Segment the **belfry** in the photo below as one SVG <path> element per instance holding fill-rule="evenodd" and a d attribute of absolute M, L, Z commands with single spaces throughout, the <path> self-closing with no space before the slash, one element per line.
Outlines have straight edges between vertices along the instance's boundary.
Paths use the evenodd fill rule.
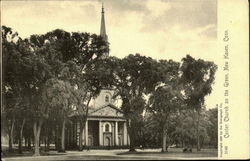
<path fill-rule="evenodd" d="M 79 145 L 79 137 L 82 137 L 82 145 L 86 147 L 95 147 L 99 148 L 107 146 L 111 148 L 115 146 L 123 147 L 129 145 L 129 138 L 127 130 L 127 123 L 123 113 L 119 108 L 114 105 L 115 101 L 112 97 L 114 93 L 114 91 L 110 89 L 103 88 L 97 98 L 93 99 L 88 111 L 87 121 L 85 122 L 85 126 L 82 133 L 82 136 L 79 136 L 80 132 L 79 122 L 76 118 L 72 117 L 72 124 L 68 128 L 66 135 L 66 146 L 68 149 L 77 148 Z M 104 8 L 102 4 L 101 19 L 100 36 L 102 36 L 106 42 L 108 41 L 108 37 L 106 33 L 105 19 L 104 14 Z M 104 58 L 109 57 L 109 53 L 105 53 Z"/>

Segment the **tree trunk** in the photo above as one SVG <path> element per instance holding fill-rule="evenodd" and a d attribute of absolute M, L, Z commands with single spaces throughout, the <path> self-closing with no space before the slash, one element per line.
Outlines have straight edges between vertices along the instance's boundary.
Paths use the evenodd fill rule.
<path fill-rule="evenodd" d="M 48 123 L 47 121 L 46 123 L 44 131 L 45 129 L 44 142 L 45 151 L 47 152 L 48 150 L 47 145 L 49 132 Z"/>
<path fill-rule="evenodd" d="M 199 129 L 200 117 L 200 109 L 198 109 L 197 112 L 197 125 L 196 129 L 197 139 L 197 151 L 200 151 L 201 150 L 200 145 L 200 133 Z"/>
<path fill-rule="evenodd" d="M 43 140 L 45 141 L 43 141 L 44 143 L 45 152 L 47 149 L 47 136 L 45 135 Z"/>
<path fill-rule="evenodd" d="M 13 150 L 13 135 L 15 120 L 14 116 L 11 122 L 11 129 L 9 131 L 9 151 L 12 152 Z"/>
<path fill-rule="evenodd" d="M 26 148 L 27 146 L 27 137 L 24 137 L 24 144 Z"/>
<path fill-rule="evenodd" d="M 135 151 L 134 138 L 134 132 L 131 126 L 131 123 L 128 119 L 127 121 L 127 128 L 129 136 L 130 141 L 129 145 L 130 143 L 129 150 L 131 152 L 135 152 L 136 150 Z"/>
<path fill-rule="evenodd" d="M 28 136 L 27 140 L 28 138 L 28 149 L 31 149 L 31 136 Z"/>
<path fill-rule="evenodd" d="M 65 152 L 65 120 L 64 118 L 62 125 L 61 138 L 61 147 L 60 152 Z"/>
<path fill-rule="evenodd" d="M 167 139 L 166 131 L 163 127 L 162 136 L 162 152 L 166 152 L 167 151 L 166 147 L 166 143 Z"/>
<path fill-rule="evenodd" d="M 45 144 L 45 150 L 48 151 L 49 151 L 49 144 L 50 146 L 49 140 L 49 136 L 46 136 L 45 141 L 46 139 Z"/>
<path fill-rule="evenodd" d="M 83 149 L 82 141 L 82 137 L 84 125 L 84 123 L 80 121 L 80 127 L 79 140 L 79 151 L 82 151 Z"/>
<path fill-rule="evenodd" d="M 34 156 L 38 156 L 40 155 L 39 148 L 40 133 L 43 121 L 42 123 L 42 119 L 39 119 L 39 121 L 35 121 L 33 126 L 34 136 L 34 147 L 35 151 L 34 152 Z"/>
<path fill-rule="evenodd" d="M 50 133 L 48 128 L 46 139 L 45 137 L 46 141 L 45 146 L 46 147 L 46 151 L 49 151 L 50 149 Z"/>
<path fill-rule="evenodd" d="M 184 127 L 183 129 L 183 123 L 181 123 L 181 129 L 182 127 L 181 134 L 181 145 L 183 149 L 184 147 L 184 142 L 183 131 Z"/>
<path fill-rule="evenodd" d="M 82 140 L 83 128 L 85 128 L 85 124 L 87 120 L 88 114 L 88 112 L 89 104 L 92 98 L 92 96 L 91 95 L 89 99 L 88 100 L 88 101 L 86 105 L 87 107 L 86 111 L 85 116 L 83 116 L 84 117 L 86 118 L 82 121 L 82 119 L 79 119 L 80 123 L 80 127 L 79 140 L 79 151 L 82 151 L 83 149 Z M 85 143 L 86 145 L 86 141 L 85 139 Z M 78 117 L 83 117 L 81 116 Z M 86 138 L 88 138 L 87 136 Z"/>
<path fill-rule="evenodd" d="M 35 138 L 32 138 L 32 144 L 34 148 L 35 146 L 35 140 L 34 142 Z"/>
<path fill-rule="evenodd" d="M 22 123 L 19 134 L 19 144 L 18 142 L 19 146 L 18 150 L 21 155 L 22 153 L 22 144 L 23 132 L 23 128 L 25 124 L 26 120 L 27 119 L 23 119 Z"/>
<path fill-rule="evenodd" d="M 57 133 L 58 129 L 57 131 L 57 126 L 55 126 L 54 133 L 55 138 L 54 136 L 55 144 L 55 149 L 59 151 L 58 140 L 58 131 Z"/>
<path fill-rule="evenodd" d="M 61 129 L 62 127 L 58 125 L 57 124 L 55 131 L 55 137 L 56 145 L 56 149 L 59 153 L 61 150 L 61 141 L 60 143 L 61 139 L 61 135 L 62 137 L 61 133 Z"/>

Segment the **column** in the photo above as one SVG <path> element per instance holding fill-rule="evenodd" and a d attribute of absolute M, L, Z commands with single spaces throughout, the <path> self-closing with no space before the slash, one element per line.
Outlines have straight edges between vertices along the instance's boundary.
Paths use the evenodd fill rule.
<path fill-rule="evenodd" d="M 85 145 L 88 146 L 88 120 L 86 120 L 85 125 Z"/>
<path fill-rule="evenodd" d="M 124 145 L 128 145 L 127 142 L 127 137 L 128 139 L 127 133 L 127 129 L 126 120 L 124 123 L 124 129 L 123 127 L 124 130 L 123 135 L 124 141 Z"/>
<path fill-rule="evenodd" d="M 99 122 L 99 146 L 102 146 L 103 144 L 103 134 L 102 123 L 100 119 Z"/>
<path fill-rule="evenodd" d="M 127 137 L 128 135 L 127 140 L 127 145 L 130 145 L 130 136 L 128 134 Z"/>
<path fill-rule="evenodd" d="M 111 138 L 112 142 L 111 140 L 111 146 L 114 146 L 115 144 L 115 127 L 114 122 L 111 122 L 111 131 L 112 133 Z"/>
<path fill-rule="evenodd" d="M 130 135 L 128 133 L 127 137 L 128 136 L 127 140 L 128 138 L 127 143 L 129 146 L 130 144 Z M 131 125 L 131 120 L 129 120 L 129 128 Z"/>
<path fill-rule="evenodd" d="M 118 140 L 118 121 L 115 121 L 115 145 L 119 146 L 117 145 L 119 145 Z"/>
<path fill-rule="evenodd" d="M 75 129 L 75 123 L 74 121 L 72 129 L 73 135 L 73 140 L 72 138 L 73 142 L 73 146 L 75 146 L 77 144 L 75 138 L 76 134 Z"/>
<path fill-rule="evenodd" d="M 79 140 L 80 134 L 79 136 L 80 132 L 80 124 L 77 120 L 76 129 L 76 134 L 77 144 L 79 147 Z"/>

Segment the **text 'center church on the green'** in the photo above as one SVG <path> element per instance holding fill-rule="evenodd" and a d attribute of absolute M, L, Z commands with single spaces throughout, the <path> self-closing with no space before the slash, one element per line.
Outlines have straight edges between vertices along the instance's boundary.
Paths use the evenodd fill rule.
<path fill-rule="evenodd" d="M 79 122 L 76 118 L 72 117 L 72 122 L 71 126 L 68 126 L 66 130 L 66 149 L 75 148 L 79 146 L 79 137 L 82 137 L 82 146 L 98 147 L 109 146 L 107 147 L 118 146 L 125 146 L 129 145 L 129 138 L 127 130 L 126 120 L 122 111 L 114 105 L 114 101 L 112 97 L 114 93 L 114 91 L 110 89 L 103 89 L 98 97 L 92 101 L 92 105 L 89 108 L 87 120 L 81 136 L 79 136 L 80 132 L 80 126 Z M 100 35 L 108 42 L 108 37 L 106 33 L 105 19 L 104 14 L 104 8 L 102 5 Z M 103 57 L 108 57 L 110 53 L 106 53 Z"/>

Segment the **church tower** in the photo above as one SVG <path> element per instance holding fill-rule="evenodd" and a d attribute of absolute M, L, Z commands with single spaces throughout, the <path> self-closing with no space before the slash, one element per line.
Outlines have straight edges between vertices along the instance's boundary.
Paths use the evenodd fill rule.
<path fill-rule="evenodd" d="M 128 146 L 130 142 L 129 143 L 129 138 L 127 128 L 127 120 L 126 120 L 123 112 L 115 105 L 115 101 L 113 98 L 114 90 L 107 88 L 102 88 L 99 95 L 91 100 L 90 105 L 88 109 L 88 114 L 83 131 L 81 136 L 80 134 L 80 125 L 78 119 L 72 119 L 72 122 L 67 129 L 66 136 L 66 146 L 71 147 L 78 147 L 80 144 L 80 138 L 82 138 L 82 145 L 85 145 L 85 147 L 90 147 L 95 146 L 106 147 L 117 146 L 115 147 L 124 146 Z M 104 15 L 104 8 L 102 4 L 101 21 L 100 36 L 102 36 L 106 42 L 108 42 L 108 38 L 106 33 L 106 29 Z M 109 57 L 109 53 L 107 53 L 102 56 L 101 60 L 104 61 Z M 75 118 L 75 114 L 78 115 L 77 111 L 76 113 L 71 116 Z"/>
<path fill-rule="evenodd" d="M 105 41 L 108 41 L 108 38 L 106 33 L 105 20 L 104 11 L 104 7 L 102 3 L 102 5 L 101 20 L 100 37 L 101 35 L 103 37 Z"/>
<path fill-rule="evenodd" d="M 101 20 L 101 25 L 100 32 L 100 36 L 102 36 L 105 41 L 108 42 L 108 37 L 106 33 L 105 19 L 104 12 L 104 7 L 102 2 Z M 104 55 L 104 59 L 105 58 L 109 56 L 109 53 L 105 53 Z"/>
<path fill-rule="evenodd" d="M 102 89 L 98 97 L 93 100 L 93 105 L 96 109 L 97 108 L 101 106 L 109 104 L 113 104 L 115 103 L 112 97 L 114 95 L 114 91 L 109 89 Z M 102 3 L 101 19 L 100 36 L 102 36 L 107 43 L 108 41 L 108 37 L 106 33 L 105 19 L 104 12 L 104 7 Z M 109 55 L 109 53 L 105 53 L 105 55 L 101 58 L 105 58 L 104 59 L 108 57 Z"/>

